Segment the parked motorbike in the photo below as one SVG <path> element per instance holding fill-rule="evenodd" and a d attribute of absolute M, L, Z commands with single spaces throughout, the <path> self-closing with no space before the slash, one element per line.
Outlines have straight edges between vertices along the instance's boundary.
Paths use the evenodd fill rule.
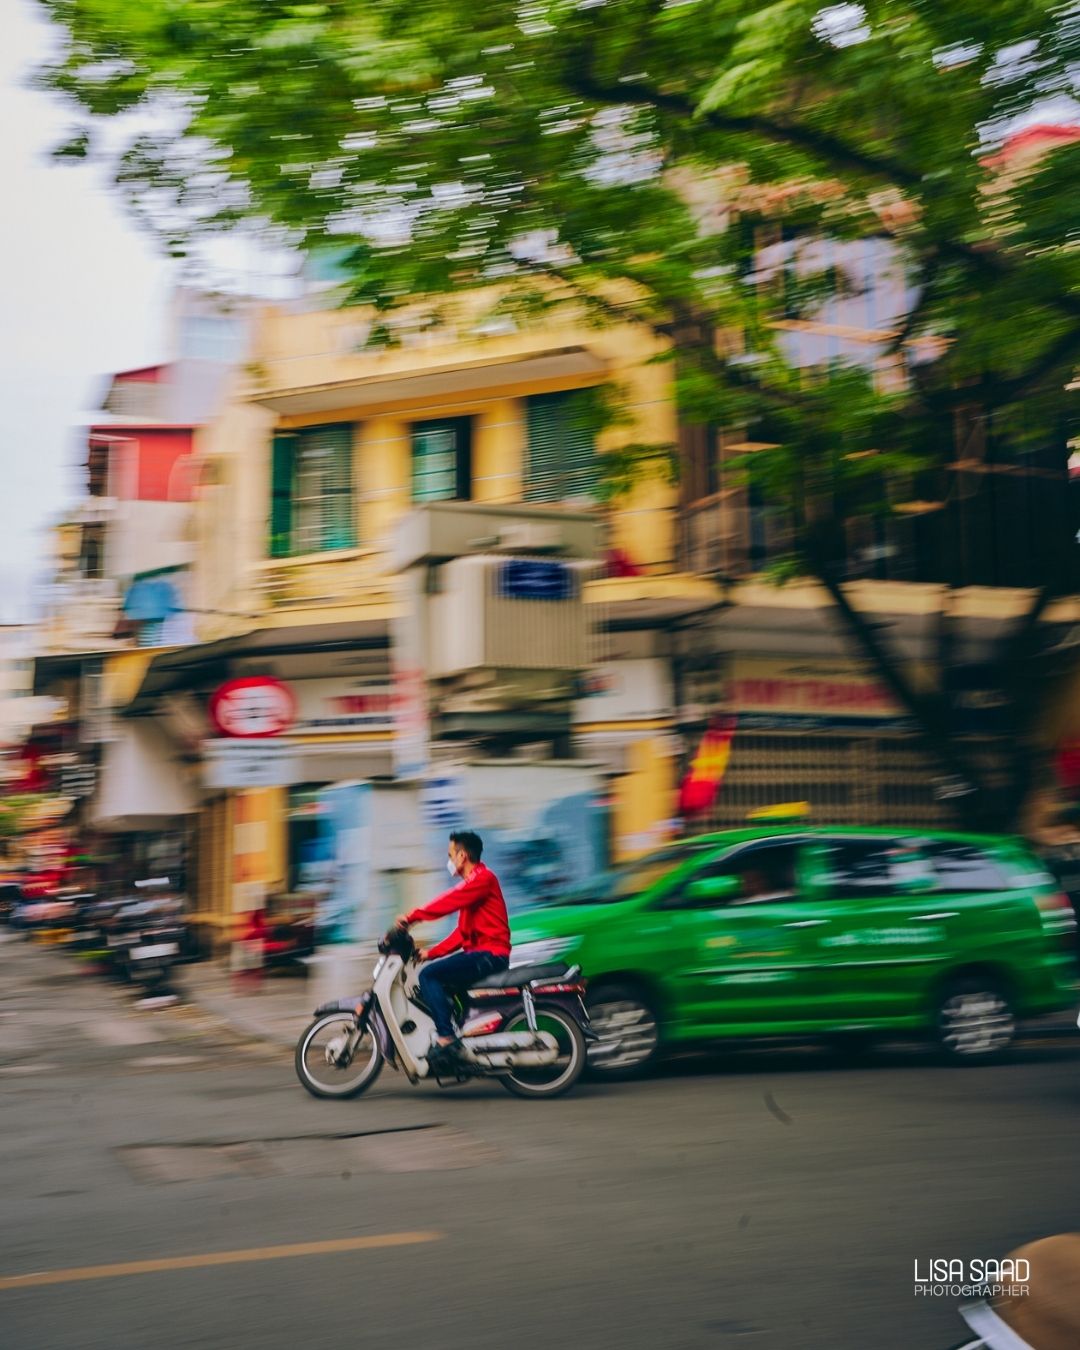
<path fill-rule="evenodd" d="M 105 928 L 106 943 L 114 970 L 126 982 L 139 985 L 151 993 L 168 987 L 173 967 L 180 961 L 184 942 L 181 901 L 173 892 L 168 878 L 149 878 L 135 882 L 136 897 L 120 904 L 109 919 Z"/>
<path fill-rule="evenodd" d="M 23 895 L 22 887 L 20 878 L 14 874 L 0 874 L 0 922 L 12 923 L 13 915 L 22 901 Z"/>
<path fill-rule="evenodd" d="M 60 940 L 69 932 L 76 913 L 76 903 L 70 892 L 56 891 L 50 894 L 30 895 L 24 891 L 19 901 L 14 907 L 10 922 L 13 927 L 26 933 L 36 933 L 42 936 L 42 940 Z"/>
<path fill-rule="evenodd" d="M 462 1034 L 457 1052 L 448 1056 L 435 1046 L 435 1024 L 419 995 L 417 985 L 420 966 L 416 945 L 407 930 L 394 928 L 381 940 L 372 989 L 361 997 L 322 1004 L 296 1046 L 295 1065 L 300 1082 L 314 1097 L 351 1099 L 374 1084 L 385 1062 L 413 1083 L 432 1077 L 441 1087 L 479 1077 L 497 1078 L 513 1095 L 536 1099 L 557 1097 L 574 1087 L 586 1065 L 586 1039 L 594 1039 L 584 1002 L 585 984 L 579 968 L 563 964 L 517 967 L 477 983 L 456 1007 Z"/>

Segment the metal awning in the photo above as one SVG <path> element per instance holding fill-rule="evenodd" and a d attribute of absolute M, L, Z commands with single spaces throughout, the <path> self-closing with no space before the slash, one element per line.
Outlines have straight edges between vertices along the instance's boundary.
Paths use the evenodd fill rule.
<path fill-rule="evenodd" d="M 204 681 L 227 678 L 229 663 L 240 659 L 296 656 L 337 651 L 385 650 L 389 644 L 388 624 L 375 620 L 256 630 L 237 636 L 162 652 L 149 663 L 135 697 L 123 711 L 128 716 L 141 714 L 151 710 L 160 697 Z"/>
<path fill-rule="evenodd" d="M 299 415 L 357 409 L 370 405 L 429 399 L 482 390 L 491 390 L 510 385 L 586 376 L 597 379 L 607 372 L 607 363 L 586 347 L 570 346 L 532 355 L 522 355 L 435 366 L 427 365 L 423 370 L 384 371 L 339 381 L 254 395 L 252 401 L 283 415 Z"/>
<path fill-rule="evenodd" d="M 34 660 L 34 672 L 32 694 L 37 695 L 47 693 L 50 685 L 56 680 L 80 675 L 86 663 L 114 655 L 123 648 L 117 646 L 108 649 L 73 652 L 54 653 L 36 656 Z"/>
<path fill-rule="evenodd" d="M 601 621 L 611 628 L 645 628 L 658 626 L 723 606 L 725 602 L 724 590 L 710 579 L 690 574 L 668 574 L 651 576 L 604 578 L 586 583 L 585 594 L 586 602 L 606 610 Z"/>

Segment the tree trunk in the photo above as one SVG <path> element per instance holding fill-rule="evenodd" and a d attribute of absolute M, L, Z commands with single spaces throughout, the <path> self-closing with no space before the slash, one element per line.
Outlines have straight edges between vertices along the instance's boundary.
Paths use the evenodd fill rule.
<path fill-rule="evenodd" d="M 871 621 L 854 607 L 830 564 L 811 551 L 809 560 L 812 572 L 828 591 L 849 631 L 880 678 L 915 724 L 916 733 L 948 779 L 952 780 L 955 805 L 965 827 L 981 831 L 1005 828 L 998 804 L 975 766 L 970 763 L 964 747 L 958 744 L 948 723 L 946 708 L 940 700 L 927 698 L 914 689 L 900 665 L 887 649 Z"/>

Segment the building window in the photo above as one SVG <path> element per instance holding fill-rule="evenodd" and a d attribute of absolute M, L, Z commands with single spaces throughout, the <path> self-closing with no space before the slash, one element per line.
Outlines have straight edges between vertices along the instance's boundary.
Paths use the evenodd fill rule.
<path fill-rule="evenodd" d="M 220 315 L 187 315 L 181 319 L 179 329 L 180 358 L 201 359 L 222 362 L 238 361 L 243 355 L 246 337 L 246 327 L 243 318 Z"/>
<path fill-rule="evenodd" d="M 270 551 L 273 558 L 353 547 L 356 543 L 353 479 L 353 426 L 349 422 L 277 433 L 273 440 Z"/>
<path fill-rule="evenodd" d="M 590 505 L 595 500 L 599 477 L 599 468 L 595 442 L 595 421 L 590 415 L 592 407 L 591 390 L 581 390 L 531 396 L 526 399 L 527 457 L 524 490 L 525 501 L 534 502 L 579 502 Z"/>
<path fill-rule="evenodd" d="M 412 501 L 416 503 L 472 499 L 471 449 L 471 418 L 414 423 L 411 434 L 412 454 Z"/>

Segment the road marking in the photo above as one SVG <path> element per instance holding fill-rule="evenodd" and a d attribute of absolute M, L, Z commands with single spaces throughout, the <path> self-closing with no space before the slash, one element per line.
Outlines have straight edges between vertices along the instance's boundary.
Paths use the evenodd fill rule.
<path fill-rule="evenodd" d="M 71 1268 L 0 1277 L 0 1291 L 73 1282 L 116 1278 L 150 1273 L 256 1262 L 276 1259 L 323 1255 L 361 1250 L 421 1244 L 440 1240 L 444 1235 L 438 1232 L 420 1232 L 395 1233 L 257 1248 L 208 1253 L 106 1265 Z"/>

